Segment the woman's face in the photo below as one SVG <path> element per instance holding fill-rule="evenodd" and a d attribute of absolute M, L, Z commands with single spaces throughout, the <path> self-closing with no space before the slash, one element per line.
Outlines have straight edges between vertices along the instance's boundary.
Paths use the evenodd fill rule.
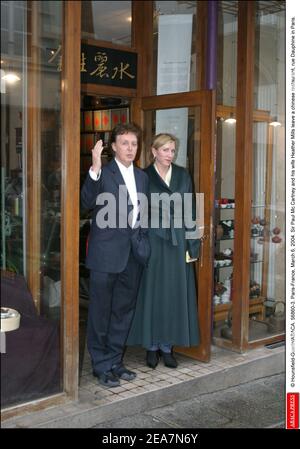
<path fill-rule="evenodd" d="M 158 148 L 159 149 L 152 148 L 152 152 L 158 165 L 160 165 L 164 167 L 169 167 L 171 164 L 175 156 L 176 151 L 175 148 L 175 142 L 171 141 L 170 141 L 165 144 Z"/>

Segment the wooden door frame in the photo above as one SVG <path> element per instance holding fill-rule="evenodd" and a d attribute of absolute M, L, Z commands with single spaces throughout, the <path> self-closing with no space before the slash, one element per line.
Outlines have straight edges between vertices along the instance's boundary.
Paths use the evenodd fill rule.
<path fill-rule="evenodd" d="M 63 55 L 62 90 L 62 195 L 61 203 L 62 207 L 61 246 L 62 300 L 63 298 L 62 320 L 63 370 L 63 389 L 69 399 L 74 400 L 78 398 L 79 358 L 79 219 L 79 200 L 80 158 L 80 60 L 81 38 L 81 1 L 70 0 L 64 3 Z"/>
<path fill-rule="evenodd" d="M 143 113 L 153 110 L 187 107 L 201 107 L 200 127 L 201 145 L 198 170 L 199 170 L 199 191 L 206 193 L 204 204 L 204 215 L 205 233 L 209 237 L 203 240 L 202 259 L 202 263 L 197 262 L 196 273 L 198 285 L 198 317 L 200 332 L 200 344 L 196 347 L 186 348 L 180 347 L 176 347 L 176 351 L 201 361 L 206 362 L 210 361 L 210 353 L 212 334 L 212 303 L 213 281 L 213 254 L 214 232 L 213 220 L 214 204 L 214 167 L 215 145 L 215 91 L 210 90 L 192 91 L 190 92 L 146 97 L 140 98 L 140 106 Z"/>

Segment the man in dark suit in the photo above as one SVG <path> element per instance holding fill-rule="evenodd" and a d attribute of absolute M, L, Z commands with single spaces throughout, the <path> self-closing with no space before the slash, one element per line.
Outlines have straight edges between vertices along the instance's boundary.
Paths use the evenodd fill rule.
<path fill-rule="evenodd" d="M 86 265 L 90 270 L 90 298 L 88 318 L 87 345 L 91 356 L 94 374 L 102 385 L 112 388 L 121 384 L 119 379 L 132 380 L 137 374 L 124 367 L 123 358 L 126 341 L 134 314 L 138 289 L 143 267 L 147 263 L 150 253 L 147 228 L 140 226 L 142 222 L 148 222 L 141 217 L 148 211 L 140 206 L 139 195 L 148 193 L 148 177 L 143 171 L 133 166 L 133 162 L 137 153 L 140 130 L 134 124 L 116 125 L 112 132 L 111 140 L 115 158 L 102 168 L 101 155 L 103 148 L 102 140 L 98 141 L 92 151 L 92 165 L 82 188 L 81 195 L 82 204 L 85 209 L 93 209 L 91 229 L 89 237 Z"/>

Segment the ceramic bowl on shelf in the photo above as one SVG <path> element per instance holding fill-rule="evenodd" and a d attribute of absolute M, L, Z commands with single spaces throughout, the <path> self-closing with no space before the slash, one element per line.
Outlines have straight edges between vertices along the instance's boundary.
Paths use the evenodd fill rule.
<path fill-rule="evenodd" d="M 230 303 L 230 293 L 225 292 L 221 297 L 221 303 L 223 304 Z"/>
<path fill-rule="evenodd" d="M 228 257 L 233 255 L 233 250 L 231 248 L 227 248 L 223 250 L 223 254 Z"/>
<path fill-rule="evenodd" d="M 221 299 L 218 295 L 214 295 L 213 297 L 213 301 L 214 305 L 219 305 L 221 303 Z"/>

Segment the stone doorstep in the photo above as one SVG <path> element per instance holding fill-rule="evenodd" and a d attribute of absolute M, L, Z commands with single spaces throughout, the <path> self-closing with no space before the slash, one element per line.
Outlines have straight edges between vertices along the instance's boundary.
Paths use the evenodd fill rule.
<path fill-rule="evenodd" d="M 26 415 L 22 417 L 14 418 L 3 422 L 1 427 L 59 428 L 90 428 L 102 422 L 116 420 L 162 406 L 172 404 L 175 397 L 177 401 L 191 399 L 196 395 L 213 393 L 222 390 L 254 380 L 284 372 L 285 368 L 284 351 L 277 351 L 267 356 L 247 361 L 243 363 L 214 372 L 206 373 L 197 378 L 193 378 L 156 389 L 142 392 L 130 397 L 126 397 L 102 404 L 96 405 L 92 402 L 80 403 L 71 403 L 71 410 L 68 405 L 57 407 L 48 411 Z M 56 415 L 54 409 L 66 411 L 65 413 Z"/>

